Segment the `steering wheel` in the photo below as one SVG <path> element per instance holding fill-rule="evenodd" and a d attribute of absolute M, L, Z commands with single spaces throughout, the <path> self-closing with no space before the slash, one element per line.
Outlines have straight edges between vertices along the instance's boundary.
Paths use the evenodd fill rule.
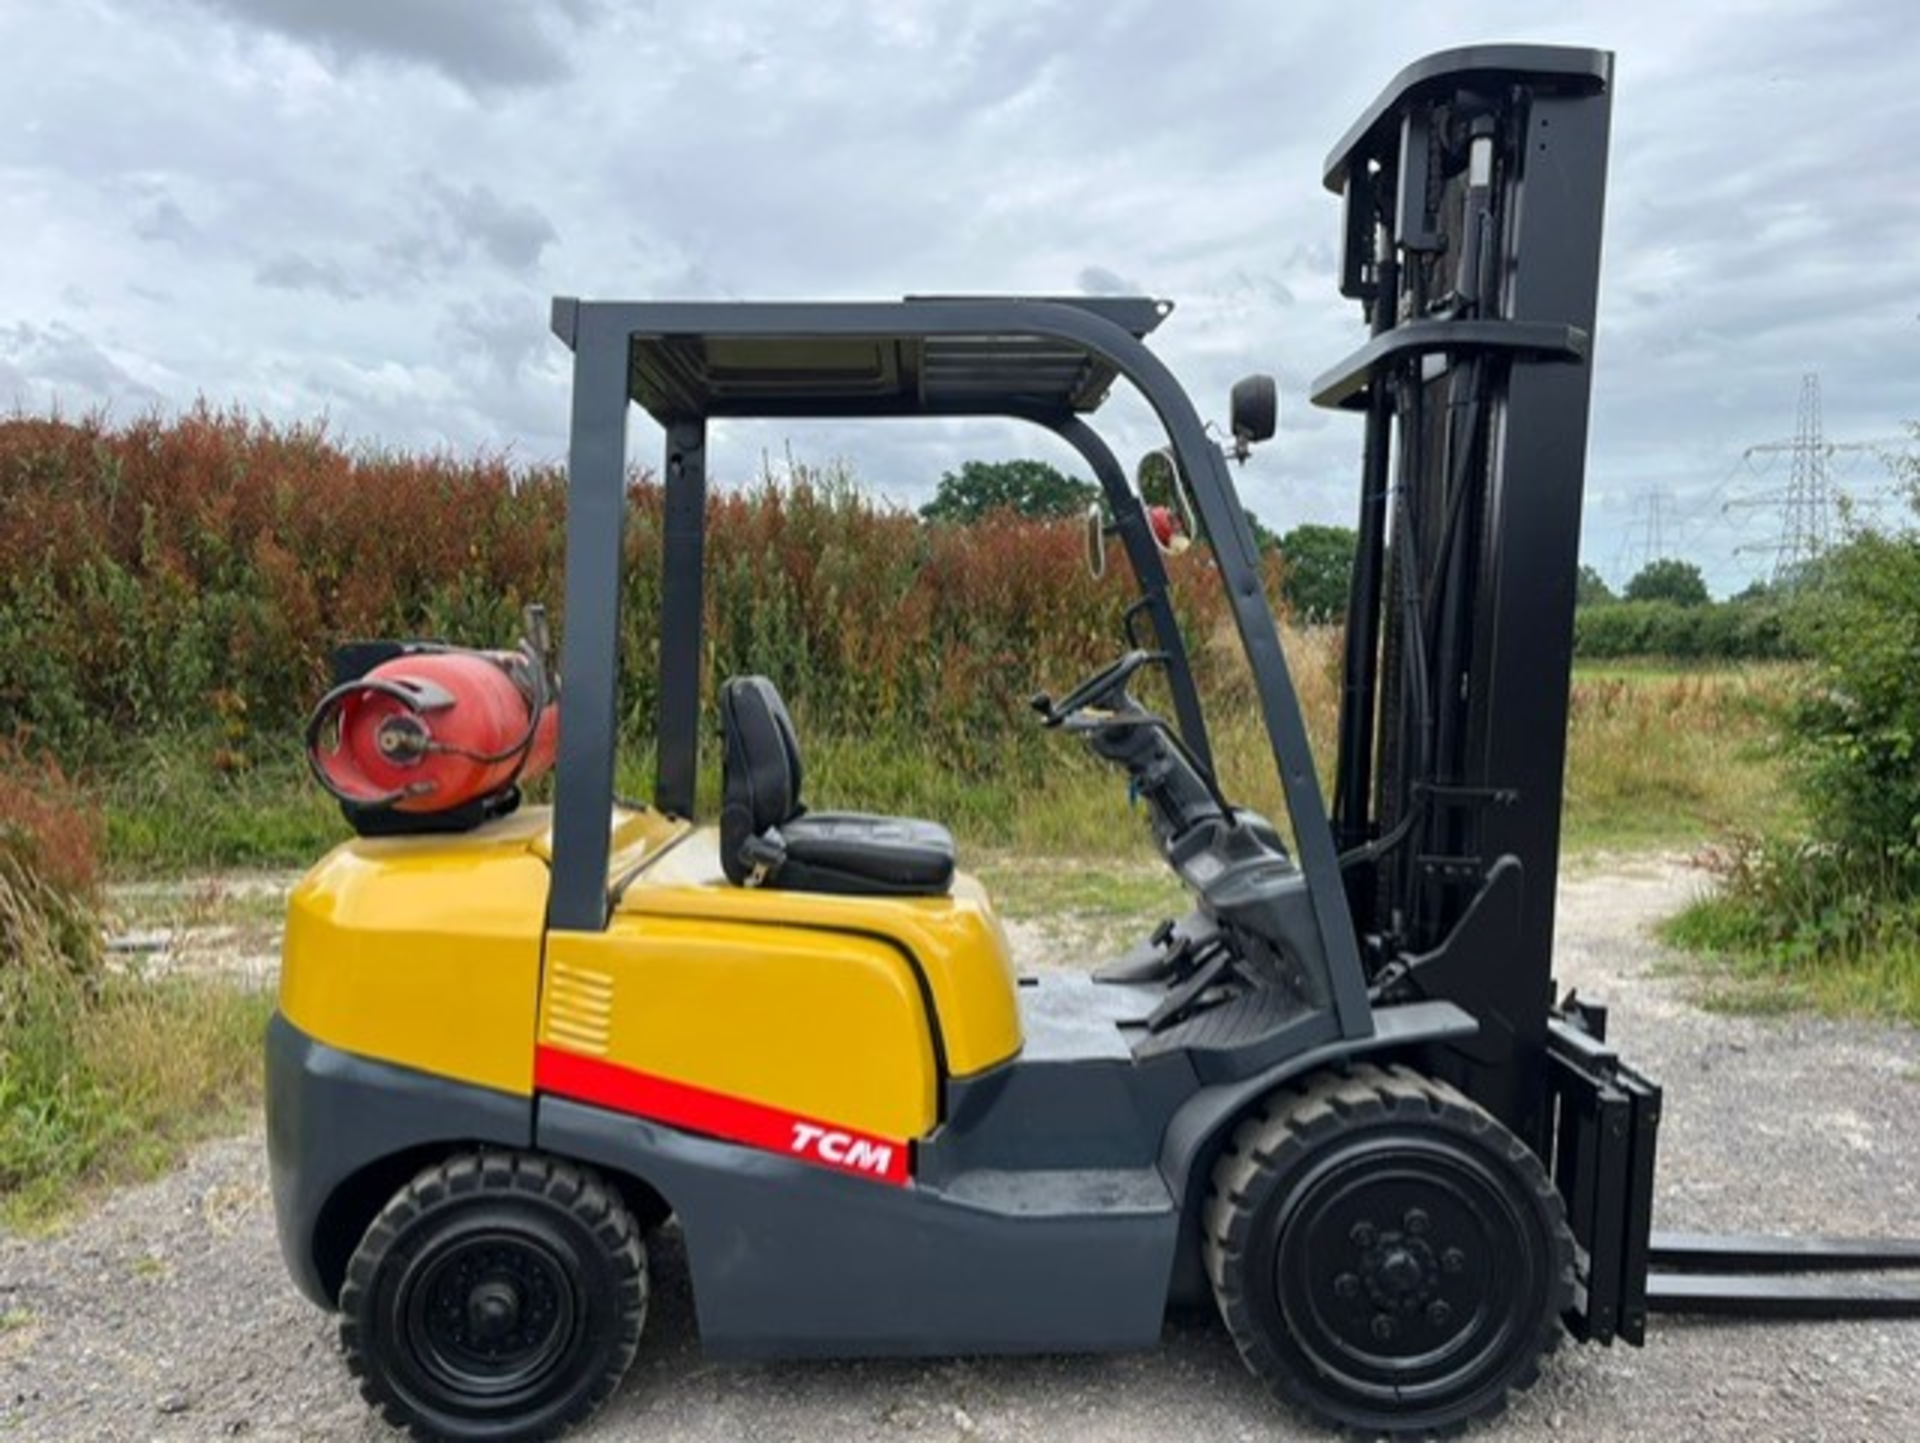
<path fill-rule="evenodd" d="M 1166 661 L 1166 653 L 1134 649 L 1079 683 L 1057 702 L 1044 692 L 1035 695 L 1030 701 L 1047 728 L 1059 727 L 1090 707 L 1097 706 L 1104 710 L 1120 710 L 1122 702 L 1137 710 L 1125 693 L 1129 680 L 1145 666 Z"/>

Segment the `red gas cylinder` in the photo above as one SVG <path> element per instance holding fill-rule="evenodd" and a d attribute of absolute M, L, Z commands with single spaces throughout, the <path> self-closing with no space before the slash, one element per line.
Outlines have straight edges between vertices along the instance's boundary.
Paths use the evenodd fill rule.
<path fill-rule="evenodd" d="M 478 651 L 434 647 L 408 651 L 331 690 L 317 706 L 306 732 L 308 761 L 322 786 L 350 807 L 424 814 L 447 812 L 503 792 L 514 783 L 532 780 L 552 767 L 557 745 L 558 709 L 539 657 L 525 652 Z"/>

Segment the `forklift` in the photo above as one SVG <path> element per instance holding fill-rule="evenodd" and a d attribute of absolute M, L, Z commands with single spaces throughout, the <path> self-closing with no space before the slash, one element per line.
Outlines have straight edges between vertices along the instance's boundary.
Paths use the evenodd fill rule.
<path fill-rule="evenodd" d="M 371 1405 L 421 1438 L 547 1439 L 587 1416 L 615 1389 L 639 1346 L 648 1301 L 647 1234 L 672 1217 L 682 1233 L 702 1345 L 715 1356 L 808 1357 L 1097 1351 L 1153 1347 L 1170 1306 L 1213 1299 L 1244 1361 L 1284 1403 L 1327 1426 L 1373 1435 L 1443 1433 L 1498 1413 L 1561 1338 L 1642 1344 L 1650 1310 L 1915 1316 L 1920 1294 L 1773 1274 L 1920 1264 L 1920 1244 L 1666 1237 L 1651 1230 L 1661 1091 L 1614 1050 L 1602 1006 L 1553 994 L 1551 945 L 1613 57 L 1593 50 L 1494 45 L 1439 53 L 1404 70 L 1333 149 L 1324 178 L 1345 207 L 1340 292 L 1363 307 L 1371 338 L 1314 384 L 1313 402 L 1365 418 L 1358 528 L 1332 798 L 1324 799 L 1230 463 L 1276 430 L 1272 381 L 1241 382 L 1223 445 L 1146 340 L 1172 309 L 1152 298 L 919 297 L 885 304 L 556 300 L 552 328 L 573 355 L 564 649 L 553 684 L 538 626 L 518 662 L 529 748 L 553 699 L 563 705 L 552 807 L 516 806 L 525 752 L 466 749 L 490 793 L 440 808 L 420 785 L 342 796 L 358 834 L 320 862 L 291 896 L 279 1005 L 267 1039 L 269 1146 L 279 1235 L 295 1283 L 339 1318 L 346 1360 Z M 1033 704 L 1036 724 L 1074 738 L 1123 776 L 1189 903 L 1120 956 L 1018 977 L 990 901 L 937 821 L 808 810 L 800 739 L 772 678 L 735 676 L 715 686 L 723 748 L 720 816 L 697 816 L 708 423 L 735 418 L 1017 417 L 1074 449 L 1105 494 L 1087 534 L 1096 570 L 1116 544 L 1136 585 L 1111 665 Z M 1173 529 L 1149 508 L 1091 419 L 1119 381 L 1143 397 L 1161 425 L 1185 528 L 1206 546 L 1252 676 L 1287 815 L 1278 826 L 1224 793 L 1163 555 Z M 644 806 L 614 795 L 628 417 L 638 407 L 665 432 L 656 786 Z M 453 684 L 399 677 L 429 646 L 345 648 L 331 724 L 308 736 L 320 755 L 367 717 L 385 765 L 415 766 L 454 699 Z M 1139 700 L 1149 672 L 1170 700 L 1168 717 Z"/>

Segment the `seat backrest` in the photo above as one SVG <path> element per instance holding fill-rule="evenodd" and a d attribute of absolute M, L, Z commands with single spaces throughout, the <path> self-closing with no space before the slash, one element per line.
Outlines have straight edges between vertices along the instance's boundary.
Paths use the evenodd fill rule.
<path fill-rule="evenodd" d="M 778 691 L 766 677 L 749 675 L 730 678 L 721 688 L 719 703 L 723 736 L 723 806 L 721 820 L 722 865 L 729 879 L 739 885 L 752 869 L 742 856 L 746 842 L 801 815 L 802 764 L 795 728 Z"/>

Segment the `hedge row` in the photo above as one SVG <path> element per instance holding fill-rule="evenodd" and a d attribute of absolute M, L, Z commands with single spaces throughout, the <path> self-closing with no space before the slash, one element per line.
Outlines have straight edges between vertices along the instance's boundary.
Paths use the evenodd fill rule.
<path fill-rule="evenodd" d="M 1597 660 L 1655 656 L 1681 660 L 1774 660 L 1802 655 L 1785 606 L 1777 601 L 1740 601 L 1687 605 L 1663 601 L 1622 601 L 1593 604 L 1577 610 L 1575 620 L 1575 655 Z"/>
<path fill-rule="evenodd" d="M 203 407 L 177 419 L 0 421 L 0 736 L 24 731 L 71 762 L 110 760 L 116 739 L 139 729 L 216 726 L 225 733 L 224 764 L 242 768 L 267 748 L 292 746 L 300 719 L 326 682 L 329 649 L 353 636 L 432 636 L 472 645 L 511 645 L 526 601 L 545 600 L 562 635 L 565 486 L 560 470 L 482 459 L 349 452 L 315 426 L 284 427 Z M 1031 730 L 1022 699 L 1040 683 L 1061 687 L 1112 652 L 1124 589 L 1114 573 L 1098 585 L 1085 574 L 1079 526 L 1009 520 L 987 527 L 930 526 L 832 474 L 794 473 L 714 495 L 709 503 L 708 679 L 747 669 L 771 674 L 814 725 L 856 735 L 883 731 L 926 740 L 965 768 L 993 767 L 999 742 L 1014 729 Z M 629 483 L 621 710 L 635 736 L 649 732 L 656 703 L 662 490 L 643 474 Z M 1215 586 L 1176 585 L 1193 635 L 1213 635 L 1224 611 Z M 1206 561 L 1191 554 L 1175 570 L 1192 580 Z"/>

